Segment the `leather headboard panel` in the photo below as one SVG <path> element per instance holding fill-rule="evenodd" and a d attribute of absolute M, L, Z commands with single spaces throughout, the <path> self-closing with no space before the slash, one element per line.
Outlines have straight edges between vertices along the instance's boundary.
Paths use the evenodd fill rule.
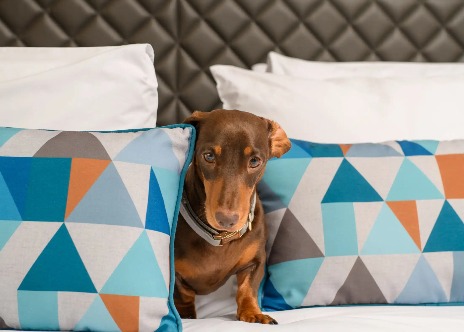
<path fill-rule="evenodd" d="M 92 46 L 115 45 L 130 43 L 152 43 L 156 56 L 155 65 L 160 87 L 159 124 L 167 124 L 181 121 L 195 109 L 210 110 L 219 106 L 215 85 L 208 71 L 208 66 L 219 63 L 248 67 L 258 62 L 264 62 L 268 52 L 274 50 L 290 56 L 313 60 L 336 61 L 360 61 L 364 60 L 453 62 L 464 60 L 464 1 L 458 0 L 193 0 L 0 0 L 0 46 Z"/>

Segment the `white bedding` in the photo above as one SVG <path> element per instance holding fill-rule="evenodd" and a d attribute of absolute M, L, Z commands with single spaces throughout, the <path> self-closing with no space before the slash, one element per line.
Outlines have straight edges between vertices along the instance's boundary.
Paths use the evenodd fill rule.
<path fill-rule="evenodd" d="M 295 332 L 300 331 L 323 332 L 348 331 L 365 332 L 389 332 L 393 331 L 422 332 L 459 332 L 464 331 L 464 306 L 445 307 L 427 306 L 360 306 L 356 307 L 329 307 L 309 308 L 268 313 L 280 323 L 276 326 L 251 324 L 235 321 L 233 313 L 219 317 L 193 320 L 183 320 L 183 332 L 206 331 L 219 331 L 223 332 L 236 331 L 252 332 L 259 331 L 288 331 Z"/>

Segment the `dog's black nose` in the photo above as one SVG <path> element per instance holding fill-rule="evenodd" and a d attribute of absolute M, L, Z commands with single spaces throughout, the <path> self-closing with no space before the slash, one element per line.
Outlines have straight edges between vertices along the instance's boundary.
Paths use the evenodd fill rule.
<path fill-rule="evenodd" d="M 222 227 L 229 228 L 234 226 L 237 222 L 239 218 L 238 214 L 234 213 L 230 213 L 230 214 L 219 211 L 215 213 L 215 217 L 217 221 Z"/>

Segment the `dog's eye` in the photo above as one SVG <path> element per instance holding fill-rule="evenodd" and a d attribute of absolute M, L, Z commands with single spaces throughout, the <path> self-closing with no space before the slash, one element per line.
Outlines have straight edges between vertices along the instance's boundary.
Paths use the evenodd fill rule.
<path fill-rule="evenodd" d="M 206 162 L 207 161 L 209 163 L 213 163 L 215 161 L 215 157 L 213 153 L 207 152 L 209 153 L 204 153 L 203 156 Z"/>
<path fill-rule="evenodd" d="M 256 157 L 252 157 L 249 161 L 249 167 L 252 168 L 256 168 L 260 166 L 262 162 L 260 158 Z"/>

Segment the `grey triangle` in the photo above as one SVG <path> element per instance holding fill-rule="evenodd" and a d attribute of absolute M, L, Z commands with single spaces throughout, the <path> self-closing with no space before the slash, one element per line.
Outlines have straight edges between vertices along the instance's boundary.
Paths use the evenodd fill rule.
<path fill-rule="evenodd" d="M 352 304 L 369 304 L 374 303 L 378 304 L 380 303 L 385 304 L 387 301 L 374 279 L 361 259 L 358 257 L 353 267 L 344 283 L 337 293 L 331 305 Z"/>
<path fill-rule="evenodd" d="M 8 326 L 5 322 L 1 316 L 0 317 L 0 330 L 5 329 L 10 329 L 12 328 Z"/>
<path fill-rule="evenodd" d="M 311 237 L 302 226 L 292 212 L 288 208 L 284 215 L 272 247 L 268 262 L 269 265 L 273 265 L 278 263 L 300 259 L 320 257 L 324 257 L 322 252 Z"/>
<path fill-rule="evenodd" d="M 86 132 L 62 132 L 51 139 L 42 146 L 33 157 L 52 157 L 75 158 L 83 158 L 107 160 L 111 160 L 106 150 L 98 139 L 90 133 Z"/>

